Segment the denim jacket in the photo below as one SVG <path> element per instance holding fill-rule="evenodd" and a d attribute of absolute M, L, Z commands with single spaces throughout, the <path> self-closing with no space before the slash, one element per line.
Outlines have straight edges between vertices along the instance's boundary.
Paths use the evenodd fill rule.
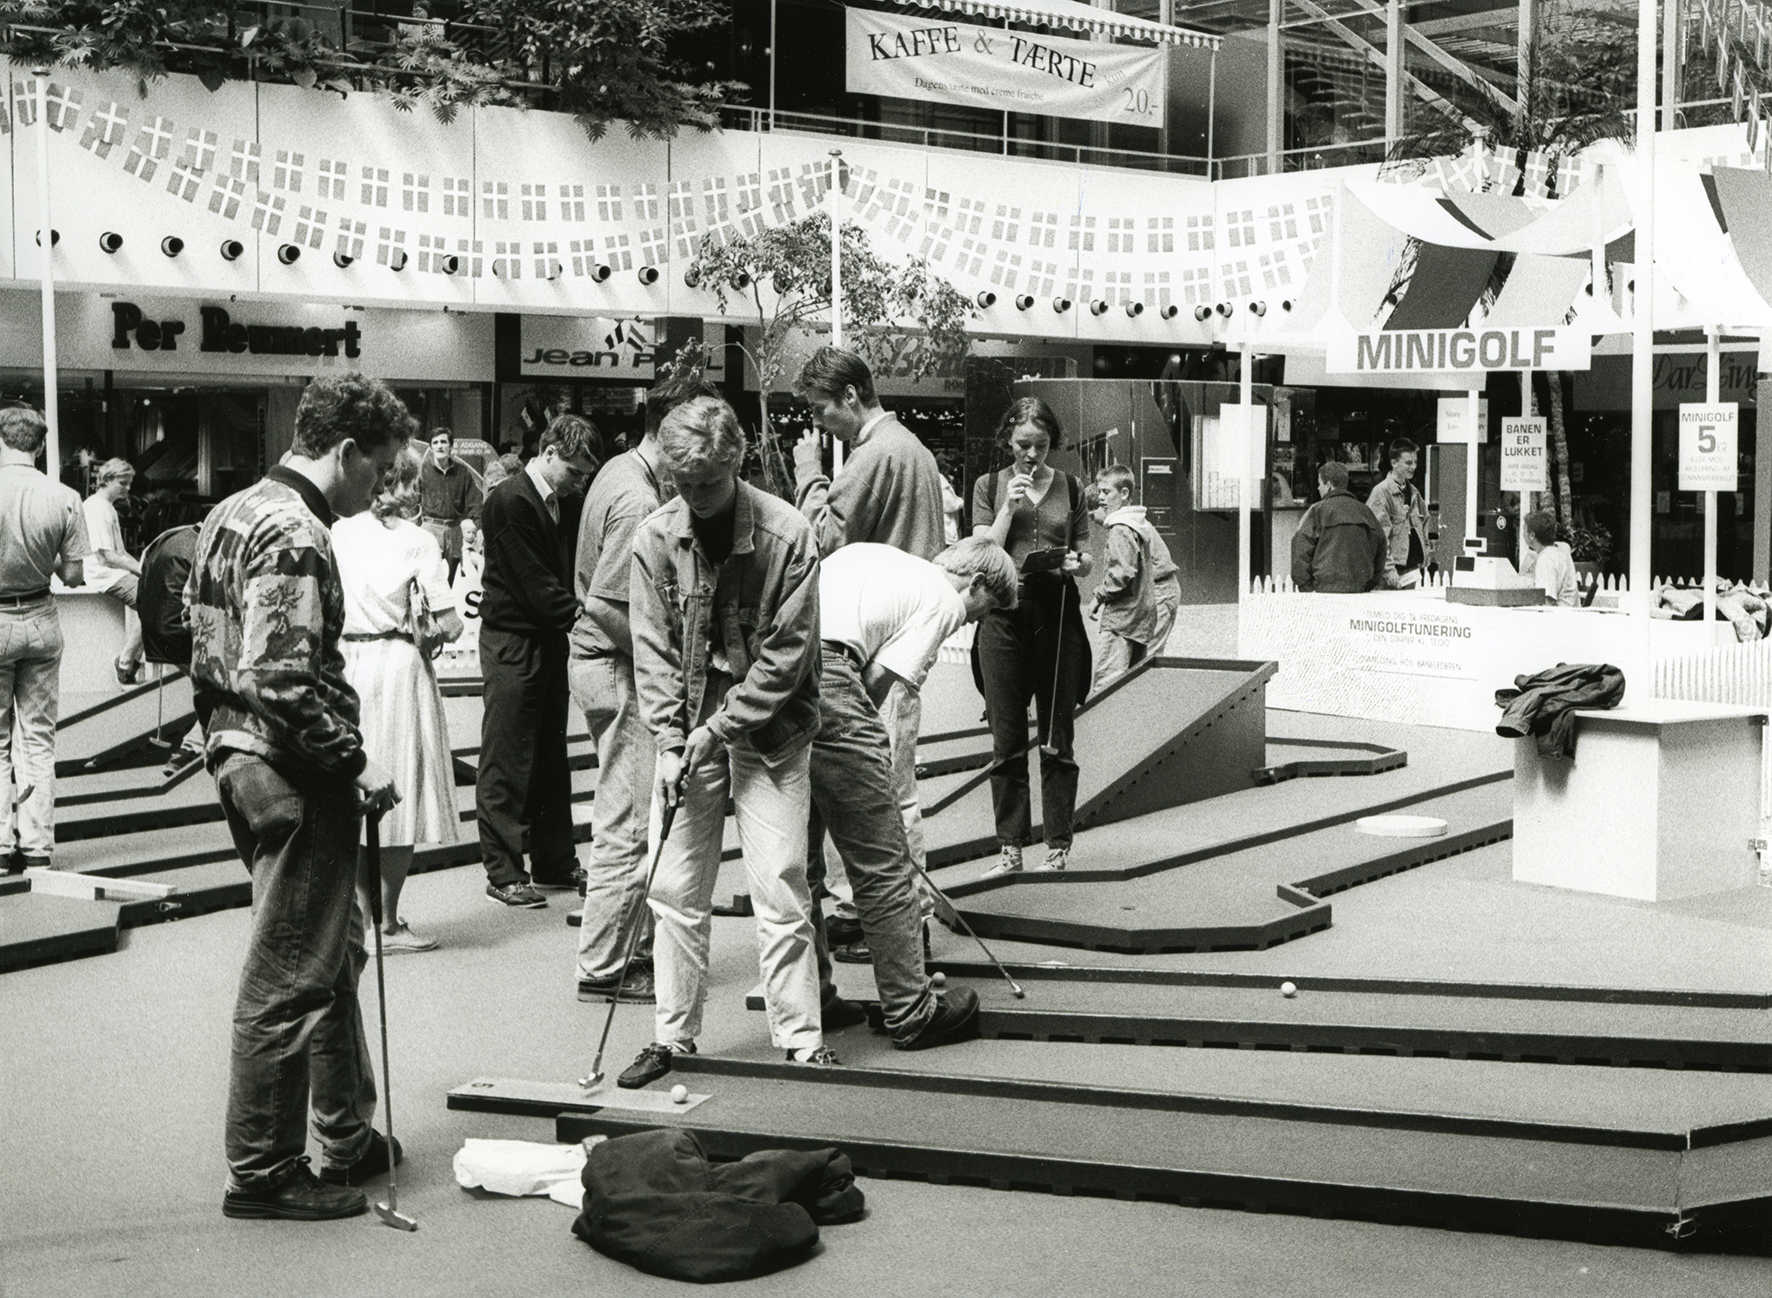
<path fill-rule="evenodd" d="M 820 668 L 817 545 L 809 523 L 790 505 L 741 481 L 737 485 L 732 552 L 723 564 L 713 565 L 695 538 L 689 508 L 679 497 L 654 512 L 636 529 L 630 584 L 630 610 L 639 711 L 662 753 L 682 749 L 693 726 L 704 723 L 724 744 L 748 744 L 769 765 L 787 759 L 812 739 L 819 726 L 818 687 Z M 702 716 L 711 683 L 719 695 L 718 705 Z M 729 673 L 712 660 L 720 650 Z"/>

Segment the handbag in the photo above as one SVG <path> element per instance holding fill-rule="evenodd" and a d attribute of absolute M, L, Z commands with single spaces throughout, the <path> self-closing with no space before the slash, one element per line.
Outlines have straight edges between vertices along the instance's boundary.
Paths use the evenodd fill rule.
<path fill-rule="evenodd" d="M 409 606 L 413 641 L 424 658 L 433 659 L 440 655 L 447 641 L 444 631 L 430 606 L 422 585 L 416 575 L 409 579 Z"/>

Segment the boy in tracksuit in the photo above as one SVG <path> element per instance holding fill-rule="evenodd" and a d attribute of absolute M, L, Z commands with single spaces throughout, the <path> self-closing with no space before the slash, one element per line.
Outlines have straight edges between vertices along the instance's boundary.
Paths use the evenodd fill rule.
<path fill-rule="evenodd" d="M 1105 570 L 1094 591 L 1089 616 L 1099 619 L 1103 633 L 1091 687 L 1092 693 L 1164 647 L 1172 629 L 1180 601 L 1178 570 L 1163 539 L 1146 517 L 1145 506 L 1133 503 L 1136 481 L 1132 470 L 1120 464 L 1101 469 L 1095 478 L 1096 519 L 1107 527 Z"/>

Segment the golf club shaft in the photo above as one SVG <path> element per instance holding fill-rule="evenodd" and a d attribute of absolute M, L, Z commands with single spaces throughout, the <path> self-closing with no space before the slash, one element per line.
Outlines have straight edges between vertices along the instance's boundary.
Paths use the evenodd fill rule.
<path fill-rule="evenodd" d="M 589 1077 L 590 1084 L 594 1084 L 601 1077 L 602 1063 L 616 1008 L 619 1002 L 639 940 L 641 911 L 646 904 L 663 849 L 668 839 L 681 796 L 679 791 L 679 801 L 665 807 L 661 813 L 659 837 L 652 853 L 644 887 L 626 916 L 629 928 L 622 966 L 615 992 L 610 1002 Z"/>
<path fill-rule="evenodd" d="M 1020 986 L 972 928 L 959 909 L 940 889 L 922 866 L 912 859 L 911 864 L 927 886 L 953 913 L 967 934 L 980 948 L 986 957 L 1006 981 L 1017 999 L 1021 999 L 1026 995 Z"/>
<path fill-rule="evenodd" d="M 381 885 L 380 812 L 372 812 L 365 821 L 369 878 L 367 883 L 374 940 L 383 1081 L 382 1105 L 388 1145 L 389 1203 L 390 1210 L 397 1208 L 396 1149 L 392 1118 L 390 1059 L 383 945 L 383 910 L 380 893 Z"/>
<path fill-rule="evenodd" d="M 1046 722 L 1046 736 L 1040 746 L 1043 752 L 1055 753 L 1056 749 L 1051 743 L 1051 734 L 1056 722 L 1056 707 L 1065 629 L 1064 618 L 1066 599 L 1071 583 L 1068 577 L 1060 573 L 1060 586 L 1059 614 L 1055 630 L 1054 659 L 1053 676 Z"/>

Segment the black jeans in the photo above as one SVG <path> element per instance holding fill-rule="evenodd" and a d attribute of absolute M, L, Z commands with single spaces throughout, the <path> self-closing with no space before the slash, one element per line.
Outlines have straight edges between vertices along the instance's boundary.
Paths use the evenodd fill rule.
<path fill-rule="evenodd" d="M 567 674 L 568 643 L 565 634 L 545 633 L 538 636 L 482 626 L 480 635 L 483 693 L 481 748 L 476 787 L 477 824 L 484 865 L 490 884 L 503 887 L 532 877 L 542 883 L 568 883 L 576 866 L 566 736 L 569 696 Z M 526 835 L 531 871 L 524 871 L 523 859 Z"/>
<path fill-rule="evenodd" d="M 998 838 L 1005 845 L 1022 846 L 1033 841 L 1028 762 L 1027 710 L 1030 699 L 1036 704 L 1038 742 L 1055 750 L 1041 753 L 1041 806 L 1045 842 L 1052 847 L 1070 847 L 1079 770 L 1073 751 L 1074 714 L 1085 693 L 1091 670 L 1091 652 L 1082 621 L 1078 593 L 1070 577 L 1041 574 L 1024 579 L 1017 608 L 990 612 L 979 625 L 977 637 L 980 677 L 992 739 L 991 789 Z"/>

